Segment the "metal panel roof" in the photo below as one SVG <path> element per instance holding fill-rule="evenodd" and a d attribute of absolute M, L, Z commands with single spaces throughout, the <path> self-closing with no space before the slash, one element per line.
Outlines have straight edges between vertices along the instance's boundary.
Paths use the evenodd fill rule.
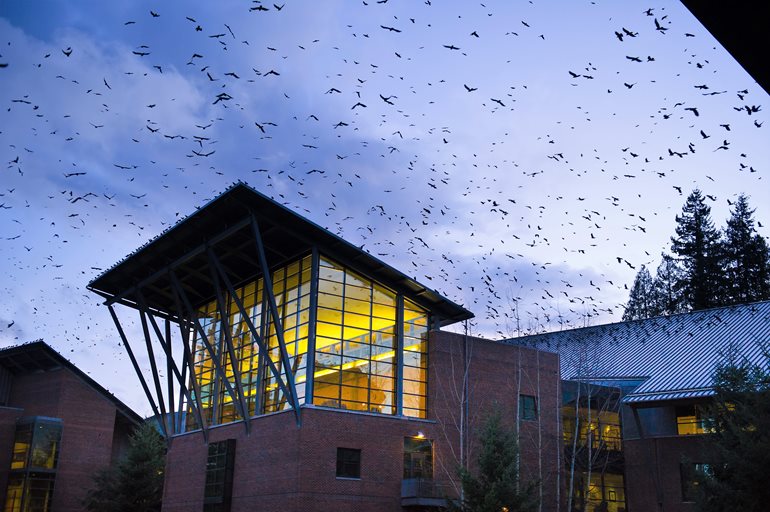
<path fill-rule="evenodd" d="M 528 345 L 560 353 L 562 379 L 602 380 L 634 377 L 645 380 L 623 401 L 634 402 L 694 398 L 711 394 L 711 376 L 722 355 L 733 349 L 753 363 L 765 364 L 763 349 L 770 347 L 770 301 L 766 301 L 635 321 L 610 324 L 509 339 L 509 343 Z"/>

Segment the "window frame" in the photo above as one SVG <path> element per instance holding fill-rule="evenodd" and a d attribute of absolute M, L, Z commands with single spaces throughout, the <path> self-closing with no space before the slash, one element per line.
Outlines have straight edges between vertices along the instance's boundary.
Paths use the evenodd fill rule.
<path fill-rule="evenodd" d="M 229 512 L 231 508 L 236 443 L 236 439 L 227 439 L 221 441 L 209 443 L 208 447 L 205 472 L 203 512 Z M 216 485 L 221 486 L 221 492 L 214 495 L 209 494 L 209 490 Z M 215 475 L 218 481 L 212 481 Z"/>
<path fill-rule="evenodd" d="M 417 436 L 409 436 L 404 437 L 403 452 L 403 480 L 432 480 L 434 476 L 434 460 L 435 448 L 433 439 Z M 429 453 L 419 449 L 413 449 L 408 451 L 409 445 L 413 448 L 429 447 Z M 416 459 L 422 459 L 418 465 L 413 464 Z M 415 470 L 419 466 L 419 471 Z"/>
<path fill-rule="evenodd" d="M 535 395 L 519 394 L 519 420 L 526 421 L 537 421 L 539 413 L 537 399 Z M 532 408 L 525 405 L 531 399 Z M 531 410 L 531 414 L 527 413 Z"/>
<path fill-rule="evenodd" d="M 362 449 L 358 448 L 337 447 L 336 452 L 336 468 L 335 475 L 336 479 L 349 480 L 361 480 Z M 348 471 L 351 467 L 355 470 L 349 473 Z"/>

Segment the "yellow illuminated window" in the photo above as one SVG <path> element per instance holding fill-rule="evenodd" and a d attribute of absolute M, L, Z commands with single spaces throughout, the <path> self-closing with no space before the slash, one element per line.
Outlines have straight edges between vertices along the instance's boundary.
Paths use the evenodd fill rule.
<path fill-rule="evenodd" d="M 238 372 L 249 415 L 280 410 L 289 406 L 272 373 L 265 368 L 262 391 L 263 411 L 257 411 L 258 395 L 259 348 L 234 298 L 227 295 L 226 311 L 235 360 L 232 365 L 226 345 L 223 325 L 216 300 L 206 304 L 198 310 L 200 322 L 230 384 L 236 389 L 234 366 Z M 289 358 L 289 369 L 294 374 L 299 399 L 303 400 L 306 375 L 306 360 L 310 299 L 309 300 L 311 256 L 306 257 L 274 270 L 271 276 L 274 294 Z M 218 377 L 211 355 L 197 330 L 194 330 L 192 347 L 195 364 L 195 377 L 200 390 L 199 397 L 207 424 L 224 423 L 240 419 L 240 415 L 223 381 Z M 264 279 L 260 278 L 234 290 L 257 333 L 265 339 L 270 358 L 281 373 L 285 375 L 277 337 L 270 312 L 265 300 Z M 187 416 L 188 428 L 195 428 L 197 422 L 190 410 Z"/>
<path fill-rule="evenodd" d="M 707 433 L 707 420 L 704 415 L 702 408 L 697 405 L 692 405 L 688 406 L 682 406 L 676 407 L 677 431 L 678 435 L 692 435 Z"/>
<path fill-rule="evenodd" d="M 404 337 L 402 353 L 404 362 L 403 373 L 404 383 L 403 406 L 403 415 L 424 418 L 427 412 L 427 345 L 428 317 L 427 312 L 409 300 L 404 299 L 404 316 L 403 327 Z"/>
<path fill-rule="evenodd" d="M 319 291 L 316 330 L 316 344 L 313 403 L 322 406 L 395 415 L 396 365 L 395 340 L 396 306 L 395 294 L 374 282 L 326 259 L 321 257 L 318 287 Z"/>
<path fill-rule="evenodd" d="M 238 373 L 250 415 L 274 412 L 291 407 L 267 361 L 263 361 L 246 319 L 251 321 L 267 347 L 266 355 L 284 379 L 287 372 L 293 374 L 299 402 L 305 403 L 309 338 L 313 329 L 315 334 L 314 394 L 307 399 L 316 405 L 395 415 L 397 403 L 397 379 L 403 379 L 403 415 L 425 418 L 427 407 L 427 346 L 428 312 L 410 301 L 404 299 L 403 322 L 399 327 L 396 294 L 379 284 L 321 256 L 318 270 L 315 324 L 311 330 L 311 259 L 310 255 L 272 271 L 272 289 L 280 320 L 287 361 L 282 357 L 281 346 L 262 277 L 234 290 L 245 311 L 243 315 L 234 299 L 228 296 L 225 311 L 221 312 L 215 300 L 198 308 L 199 322 L 214 353 L 213 357 L 198 329 L 194 329 L 191 347 L 199 399 L 207 424 L 218 424 L 240 419 L 238 408 L 215 368 L 214 361 L 220 360 L 225 379 L 235 388 Z M 229 328 L 234 358 L 231 363 L 224 328 Z M 197 420 L 190 407 L 187 417 L 188 428 L 196 428 Z M 398 333 L 402 329 L 404 334 L 403 345 L 398 349 Z M 403 358 L 403 371 L 399 376 L 398 361 Z"/>

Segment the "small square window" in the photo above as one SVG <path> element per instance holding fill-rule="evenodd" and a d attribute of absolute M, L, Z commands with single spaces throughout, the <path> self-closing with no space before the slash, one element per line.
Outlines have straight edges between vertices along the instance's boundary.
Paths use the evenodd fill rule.
<path fill-rule="evenodd" d="M 360 479 L 361 449 L 343 448 L 337 447 L 337 454 L 336 477 L 339 478 L 345 478 Z"/>
<path fill-rule="evenodd" d="M 536 398 L 533 396 L 527 395 L 519 395 L 519 414 L 521 420 L 525 420 L 532 421 L 537 419 L 537 405 Z"/>

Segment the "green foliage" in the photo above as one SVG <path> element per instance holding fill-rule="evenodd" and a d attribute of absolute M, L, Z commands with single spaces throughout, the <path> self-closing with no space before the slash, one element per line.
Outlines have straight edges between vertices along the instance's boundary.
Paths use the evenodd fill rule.
<path fill-rule="evenodd" d="M 705 198 L 697 188 L 688 197 L 680 215 L 676 216 L 676 237 L 671 238 L 671 250 L 678 258 L 684 272 L 684 279 L 679 282 L 678 286 L 689 309 L 698 310 L 722 305 L 720 302 L 725 285 L 724 274 L 722 270 L 722 246 L 719 232 L 714 226 L 710 216 L 710 207 L 705 204 Z"/>
<path fill-rule="evenodd" d="M 704 459 L 709 464 L 710 472 L 699 477 L 697 489 L 697 507 L 700 512 L 722 512 L 738 510 L 745 512 L 756 512 L 765 511 L 770 503 L 770 486 L 767 479 L 767 469 L 770 465 L 770 357 L 766 357 L 765 366 L 752 364 L 731 352 L 720 364 L 713 375 L 716 396 L 710 411 L 708 442 Z"/>
<path fill-rule="evenodd" d="M 740 195 L 735 203 L 726 227 L 724 233 L 725 272 L 728 284 L 727 299 L 731 304 L 744 303 L 770 299 L 770 250 L 764 238 L 756 233 L 753 216 L 754 210 L 749 208 L 748 201 L 745 195 Z"/>
<path fill-rule="evenodd" d="M 678 283 L 683 279 L 683 273 L 681 268 L 672 256 L 662 253 L 661 262 L 657 270 L 654 282 L 658 313 L 660 315 L 670 315 L 687 311 Z"/>
<path fill-rule="evenodd" d="M 482 430 L 480 439 L 481 449 L 477 462 L 478 469 L 475 476 L 466 467 L 459 470 L 463 492 L 463 501 L 459 504 L 451 504 L 451 510 L 466 512 L 499 512 L 504 509 L 513 512 L 531 511 L 536 510 L 535 485 L 531 483 L 527 485 L 519 482 L 518 459 L 518 446 L 515 433 L 502 425 L 500 410 L 495 410 L 488 417 Z"/>
<path fill-rule="evenodd" d="M 647 318 L 660 314 L 654 280 L 644 264 L 636 275 L 622 319 L 625 321 Z"/>
<path fill-rule="evenodd" d="M 159 512 L 161 508 L 164 474 L 166 445 L 164 441 L 151 422 L 147 422 L 138 428 L 130 438 L 129 447 L 124 458 L 119 461 L 117 465 L 100 471 L 94 476 L 94 488 L 89 491 L 84 504 L 87 510 L 105 512 Z"/>
<path fill-rule="evenodd" d="M 710 208 L 705 204 L 703 195 L 697 188 L 688 197 L 681 214 L 677 216 L 676 237 L 671 238 L 673 255 L 663 254 L 656 276 L 652 276 L 644 265 L 636 275 L 623 316 L 624 321 L 642 319 L 660 315 L 665 315 L 770 299 L 770 249 L 766 240 L 755 231 L 753 215 L 755 210 L 751 209 L 745 195 L 739 196 L 723 231 L 716 230 L 710 217 Z"/>

